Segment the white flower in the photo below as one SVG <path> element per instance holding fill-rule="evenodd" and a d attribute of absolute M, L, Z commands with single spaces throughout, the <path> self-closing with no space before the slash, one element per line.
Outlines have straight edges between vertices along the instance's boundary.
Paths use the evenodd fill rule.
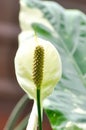
<path fill-rule="evenodd" d="M 54 46 L 53 44 L 48 41 L 41 38 L 35 38 L 34 36 L 27 38 L 29 37 L 24 37 L 22 41 L 22 35 L 25 36 L 22 34 L 20 34 L 19 39 L 19 47 L 16 54 L 15 59 L 15 70 L 17 79 L 20 85 L 29 96 L 30 97 L 33 99 L 36 99 L 36 89 L 37 85 L 34 82 L 33 72 L 34 70 L 34 59 L 35 51 L 37 46 L 42 47 L 44 51 L 43 63 L 41 64 L 43 64 L 42 68 L 43 66 L 42 72 L 39 73 L 42 73 L 42 79 L 40 87 L 41 91 L 41 98 L 42 100 L 52 93 L 53 90 L 58 81 L 60 80 L 62 71 L 61 60 L 58 52 Z"/>

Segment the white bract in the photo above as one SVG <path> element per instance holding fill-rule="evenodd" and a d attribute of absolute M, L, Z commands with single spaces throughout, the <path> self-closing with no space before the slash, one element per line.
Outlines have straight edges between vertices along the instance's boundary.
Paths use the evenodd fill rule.
<path fill-rule="evenodd" d="M 25 33 L 23 33 L 19 35 L 19 47 L 16 54 L 15 59 L 15 70 L 17 79 L 20 85 L 23 89 L 29 96 L 30 98 L 35 99 L 36 99 L 36 88 L 37 90 L 35 83 L 34 85 L 33 76 L 33 63 L 34 53 L 35 49 L 38 45 L 43 47 L 44 51 L 44 58 L 43 77 L 40 89 L 41 89 L 41 98 L 42 100 L 51 94 L 58 81 L 60 80 L 62 71 L 61 60 L 58 52 L 54 46 L 53 44 L 48 41 L 41 38 L 35 37 L 36 36 L 27 37 L 26 38 Z M 23 36 L 23 41 L 22 38 L 22 34 Z"/>

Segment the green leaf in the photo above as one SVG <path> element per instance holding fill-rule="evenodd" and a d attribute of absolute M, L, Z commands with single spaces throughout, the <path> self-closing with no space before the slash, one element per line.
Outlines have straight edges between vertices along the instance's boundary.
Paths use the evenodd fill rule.
<path fill-rule="evenodd" d="M 51 124 L 53 130 L 86 130 L 86 15 L 81 12 L 77 10 L 70 10 L 65 9 L 58 4 L 54 2 L 50 2 L 46 1 L 43 2 L 38 0 L 31 0 L 33 1 L 27 0 L 21 0 L 21 3 L 25 3 L 25 6 L 22 5 L 20 15 L 20 20 L 22 31 L 26 31 L 26 30 L 30 31 L 34 30 L 39 36 L 44 38 L 52 42 L 58 50 L 61 56 L 62 62 L 63 71 L 62 74 L 62 78 L 58 85 L 56 87 L 52 94 L 49 98 L 44 101 L 44 107 Z M 67 126 L 68 122 L 72 122 L 75 123 L 75 126 L 72 125 L 71 127 L 67 128 Z M 27 16 L 27 20 L 23 20 L 22 14 L 23 12 L 23 16 Z M 31 11 L 32 9 L 32 14 L 30 18 L 29 14 Z M 27 22 L 29 18 L 30 19 L 31 17 L 31 22 Z M 36 20 L 32 19 L 36 16 Z M 35 9 L 36 13 L 34 14 Z"/>
<path fill-rule="evenodd" d="M 25 130 L 25 129 L 27 125 L 29 116 L 26 116 L 18 125 L 14 130 Z"/>
<path fill-rule="evenodd" d="M 71 125 L 64 129 L 65 130 L 82 130 L 82 129 L 73 124 L 71 124 Z"/>
<path fill-rule="evenodd" d="M 28 96 L 25 94 L 20 100 L 15 107 L 12 112 L 8 120 L 4 129 L 5 130 L 13 130 L 18 119 L 22 111 L 23 111 L 29 100 Z M 22 123 L 22 125 L 23 125 L 23 124 Z"/>

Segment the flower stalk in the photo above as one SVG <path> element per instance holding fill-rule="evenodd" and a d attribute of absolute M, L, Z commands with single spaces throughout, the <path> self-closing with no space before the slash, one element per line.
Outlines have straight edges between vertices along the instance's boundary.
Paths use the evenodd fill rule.
<path fill-rule="evenodd" d="M 42 120 L 41 109 L 41 105 L 40 98 L 41 100 L 40 95 L 40 90 L 41 89 L 37 88 L 37 104 L 38 116 L 38 122 L 39 130 L 42 130 Z"/>

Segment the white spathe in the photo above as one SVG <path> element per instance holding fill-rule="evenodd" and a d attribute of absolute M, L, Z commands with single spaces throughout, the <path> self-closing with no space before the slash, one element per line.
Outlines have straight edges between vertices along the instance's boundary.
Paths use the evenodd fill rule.
<path fill-rule="evenodd" d="M 41 98 L 42 100 L 51 94 L 56 84 L 57 84 L 61 77 L 62 72 L 62 68 L 61 61 L 58 51 L 56 49 L 53 44 L 48 41 L 41 38 L 39 38 L 34 36 L 27 38 L 29 37 L 24 37 L 26 35 L 24 31 L 24 35 L 21 33 L 19 36 L 19 47 L 16 54 L 15 59 L 15 70 L 17 79 L 20 85 L 23 89 L 32 99 L 36 99 L 36 87 L 33 81 L 32 77 L 33 67 L 33 63 L 34 51 L 37 45 L 41 45 L 44 49 L 44 65 L 43 74 L 43 78 L 41 86 Z M 24 40 L 22 40 L 22 34 L 23 35 L 24 39 L 23 37 Z"/>

